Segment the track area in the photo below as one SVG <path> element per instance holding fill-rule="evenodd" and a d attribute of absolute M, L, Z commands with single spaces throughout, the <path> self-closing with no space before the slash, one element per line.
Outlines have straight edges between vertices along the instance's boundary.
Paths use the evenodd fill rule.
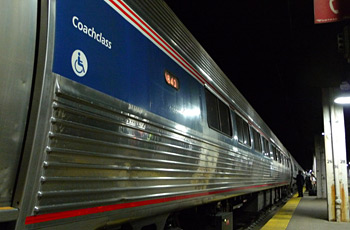
<path fill-rule="evenodd" d="M 266 214 L 262 214 L 260 218 L 250 226 L 245 229 L 254 230 L 262 229 L 265 230 L 286 229 L 293 214 L 300 201 L 301 198 L 298 198 L 296 193 L 292 198 L 287 198 L 282 201 L 268 212 Z"/>
<path fill-rule="evenodd" d="M 216 202 L 203 206 L 186 210 L 178 213 L 178 215 L 172 216 L 173 220 L 168 222 L 168 228 L 165 230 L 191 230 L 195 229 L 208 230 L 227 230 L 225 229 L 233 230 L 256 230 L 261 229 L 274 215 L 276 218 L 276 213 L 285 212 L 286 208 L 286 203 L 293 199 L 291 195 L 287 196 L 285 195 L 278 198 L 273 198 L 271 203 L 265 203 L 266 193 L 270 193 L 266 191 L 233 198 L 215 203 Z M 282 213 L 282 219 L 286 215 Z M 287 208 L 288 211 L 291 208 Z"/>

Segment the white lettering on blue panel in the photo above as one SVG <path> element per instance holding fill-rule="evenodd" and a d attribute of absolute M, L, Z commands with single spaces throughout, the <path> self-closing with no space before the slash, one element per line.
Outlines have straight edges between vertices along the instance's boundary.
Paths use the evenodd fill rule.
<path fill-rule="evenodd" d="M 109 49 L 112 49 L 112 42 L 107 39 L 104 37 L 102 32 L 98 33 L 99 32 L 96 32 L 94 27 L 90 27 L 81 22 L 77 16 L 73 16 L 72 18 L 72 22 L 73 26 L 87 35 L 103 45 Z"/>

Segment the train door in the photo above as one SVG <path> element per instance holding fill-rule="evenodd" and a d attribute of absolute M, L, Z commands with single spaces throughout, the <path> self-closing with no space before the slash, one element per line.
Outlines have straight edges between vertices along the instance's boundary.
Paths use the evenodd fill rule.
<path fill-rule="evenodd" d="M 1 1 L 0 4 L 0 100 L 0 200 L 0 229 L 7 222 L 15 220 L 18 214 L 17 209 L 13 208 L 13 199 L 25 135 L 30 105 L 35 59 L 37 12 L 38 4 L 36 0 L 27 0 L 25 1 L 17 0 L 11 1 Z"/>

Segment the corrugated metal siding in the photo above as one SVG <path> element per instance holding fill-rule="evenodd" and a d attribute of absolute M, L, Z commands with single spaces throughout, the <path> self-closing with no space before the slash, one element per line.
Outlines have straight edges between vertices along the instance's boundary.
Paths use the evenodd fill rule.
<path fill-rule="evenodd" d="M 69 80 L 62 78 L 57 86 L 52 107 L 51 129 L 48 135 L 49 141 L 45 151 L 45 159 L 41 176 L 41 183 L 35 208 L 36 214 L 44 213 L 136 201 L 148 199 L 197 193 L 255 185 L 268 184 L 284 181 L 279 168 L 272 168 L 269 160 L 242 151 L 236 152 L 221 143 L 207 141 L 197 138 L 195 133 L 180 133 L 171 127 L 176 125 L 164 119 L 142 111 L 148 119 L 143 119 L 127 112 L 128 105 L 96 91 L 88 89 L 84 86 L 78 86 Z"/>

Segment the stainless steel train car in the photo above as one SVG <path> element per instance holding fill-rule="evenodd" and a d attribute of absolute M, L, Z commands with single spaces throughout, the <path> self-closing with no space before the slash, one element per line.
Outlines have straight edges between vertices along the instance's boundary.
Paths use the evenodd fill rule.
<path fill-rule="evenodd" d="M 171 219 L 183 210 L 226 201 L 232 207 L 246 196 L 263 193 L 271 200 L 280 197 L 281 191 L 293 183 L 292 177 L 300 167 L 287 150 L 235 87 L 165 3 L 161 0 L 136 1 L 132 0 L 13 0 L 0 3 L 0 173 L 0 229 L 152 229 L 172 229 Z"/>

